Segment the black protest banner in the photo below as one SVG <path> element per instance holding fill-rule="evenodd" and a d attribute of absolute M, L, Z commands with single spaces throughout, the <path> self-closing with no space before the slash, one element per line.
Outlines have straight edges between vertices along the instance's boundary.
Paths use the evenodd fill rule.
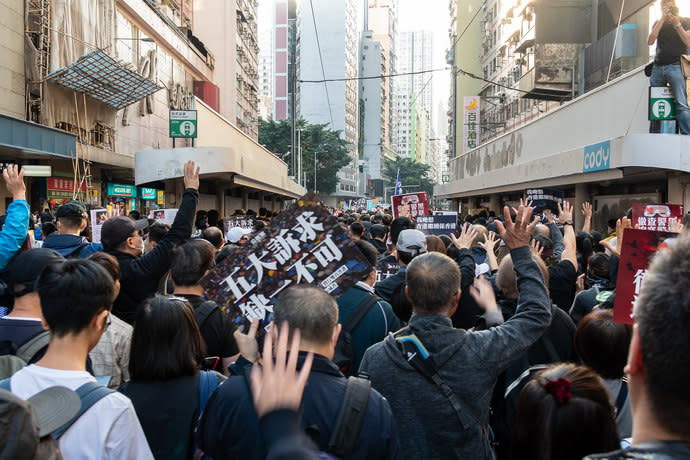
<path fill-rule="evenodd" d="M 416 221 L 417 225 L 416 228 L 427 235 L 455 235 L 457 228 L 457 214 L 453 215 L 444 215 L 422 216 L 417 216 Z"/>
<path fill-rule="evenodd" d="M 208 299 L 215 300 L 237 325 L 248 325 L 251 320 L 256 318 L 261 321 L 261 335 L 272 318 L 273 304 L 281 292 L 289 287 L 301 284 L 316 285 L 332 295 L 339 295 L 371 272 L 372 267 L 347 235 L 347 231 L 325 207 L 300 201 L 294 206 L 282 212 L 272 220 L 271 226 L 257 233 L 247 245 L 237 249 L 234 253 L 210 271 L 201 281 Z"/>
<path fill-rule="evenodd" d="M 241 215 L 239 216 L 233 216 L 227 217 L 223 219 L 224 225 L 224 232 L 226 235 L 231 228 L 237 227 L 254 232 L 255 228 L 255 220 L 254 216 L 248 215 L 250 216 Z"/>

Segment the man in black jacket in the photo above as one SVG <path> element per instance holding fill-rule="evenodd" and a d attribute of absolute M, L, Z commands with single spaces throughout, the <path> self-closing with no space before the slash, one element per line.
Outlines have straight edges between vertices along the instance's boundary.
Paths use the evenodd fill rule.
<path fill-rule="evenodd" d="M 156 292 L 161 279 L 170 268 L 170 255 L 174 246 L 190 238 L 198 199 L 199 169 L 192 160 L 184 164 L 184 181 L 185 189 L 180 207 L 170 230 L 150 252 L 143 254 L 144 244 L 141 233 L 148 223 L 146 219 L 135 221 L 128 217 L 121 216 L 109 219 L 103 225 L 101 232 L 101 240 L 105 251 L 116 257 L 120 265 L 121 275 L 121 289 L 113 307 L 113 313 L 126 322 L 132 324 L 138 307 L 142 301 Z"/>
<path fill-rule="evenodd" d="M 283 291 L 274 307 L 275 324 L 287 324 L 290 330 L 300 329 L 299 357 L 296 368 L 301 369 L 309 352 L 314 353 L 313 362 L 301 404 L 301 427 L 314 439 L 320 450 L 325 451 L 334 430 L 347 385 L 347 380 L 332 361 L 335 346 L 341 327 L 338 323 L 338 308 L 335 300 L 325 292 L 313 286 L 296 286 Z M 197 444 L 208 455 L 217 460 L 226 459 L 266 459 L 265 440 L 260 431 L 259 422 L 248 387 L 246 371 L 235 364 L 231 370 L 233 374 L 213 395 L 207 404 L 197 429 Z M 389 405 L 379 393 L 372 389 L 369 395 L 365 417 L 351 458 L 382 459 L 396 459 L 400 457 L 398 434 Z M 243 358 L 254 361 L 258 352 L 256 342 L 246 336 L 240 337 L 235 333 Z M 249 332 L 249 337 L 253 337 L 256 330 L 256 323 Z M 248 351 L 245 345 L 249 341 L 253 346 L 253 351 Z"/>

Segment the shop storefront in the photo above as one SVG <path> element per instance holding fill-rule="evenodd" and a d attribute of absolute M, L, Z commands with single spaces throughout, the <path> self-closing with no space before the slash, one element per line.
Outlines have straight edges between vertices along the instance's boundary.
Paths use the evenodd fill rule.
<path fill-rule="evenodd" d="M 108 208 L 119 209 L 121 215 L 126 215 L 133 210 L 139 210 L 137 203 L 137 189 L 134 185 L 120 184 L 107 184 L 106 199 L 106 204 Z"/>
<path fill-rule="evenodd" d="M 164 191 L 151 188 L 141 187 L 139 190 L 140 194 L 139 195 L 142 201 L 141 208 L 142 206 L 142 214 L 148 214 L 152 210 L 163 208 L 165 204 L 164 195 Z"/>

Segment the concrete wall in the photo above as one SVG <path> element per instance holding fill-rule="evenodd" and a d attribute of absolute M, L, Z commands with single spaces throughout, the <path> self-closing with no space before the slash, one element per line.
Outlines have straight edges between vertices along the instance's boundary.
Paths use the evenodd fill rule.
<path fill-rule="evenodd" d="M 24 0 L 0 0 L 0 55 L 3 59 L 0 59 L 0 113 L 23 119 L 25 118 L 25 90 L 24 67 Z"/>

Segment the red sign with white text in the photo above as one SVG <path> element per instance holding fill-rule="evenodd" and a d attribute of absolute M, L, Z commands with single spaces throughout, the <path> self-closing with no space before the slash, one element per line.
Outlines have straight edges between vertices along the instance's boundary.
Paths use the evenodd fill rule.
<path fill-rule="evenodd" d="M 392 198 L 392 209 L 394 218 L 403 217 L 415 218 L 418 216 L 423 216 L 428 215 L 428 193 L 424 192 L 399 195 L 394 195 Z"/>
<path fill-rule="evenodd" d="M 633 324 L 635 319 L 635 304 L 640 293 L 651 259 L 657 251 L 666 248 L 668 239 L 677 237 L 677 233 L 631 229 L 626 229 L 624 233 L 623 245 L 620 258 L 616 288 L 616 294 L 614 306 L 614 321 L 620 323 Z"/>
<path fill-rule="evenodd" d="M 72 192 L 74 188 L 74 180 L 56 177 L 48 177 L 47 180 L 47 190 L 56 191 L 67 191 Z M 86 186 L 85 182 L 81 182 L 80 192 L 86 192 Z"/>
<path fill-rule="evenodd" d="M 663 231 L 670 231 L 673 224 L 678 221 L 682 222 L 684 214 L 684 205 L 662 204 L 654 204 L 634 203 L 632 207 L 632 225 L 640 230 Z"/>

